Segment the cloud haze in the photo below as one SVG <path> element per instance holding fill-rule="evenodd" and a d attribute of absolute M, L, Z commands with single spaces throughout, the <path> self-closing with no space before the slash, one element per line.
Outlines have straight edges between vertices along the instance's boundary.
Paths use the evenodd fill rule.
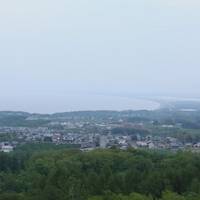
<path fill-rule="evenodd" d="M 16 106 L 29 96 L 28 101 L 33 105 L 36 99 L 44 102 L 59 97 L 67 98 L 67 94 L 90 94 L 135 95 L 172 95 L 199 96 L 198 90 L 200 86 L 200 61 L 199 57 L 200 43 L 200 5 L 199 1 L 173 0 L 140 0 L 136 1 L 128 0 L 104 0 L 100 1 L 94 0 L 76 0 L 72 1 L 64 0 L 37 0 L 33 1 L 19 0 L 8 0 L 0 2 L 0 78 L 1 100 L 11 103 L 7 106 L 0 107 L 8 110 L 16 98 L 19 102 Z M 42 109 L 38 102 L 38 108 Z"/>

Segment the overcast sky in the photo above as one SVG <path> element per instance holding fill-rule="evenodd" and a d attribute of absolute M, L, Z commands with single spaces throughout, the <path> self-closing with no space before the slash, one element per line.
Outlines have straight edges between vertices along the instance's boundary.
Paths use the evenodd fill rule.
<path fill-rule="evenodd" d="M 29 108 L 31 104 L 42 110 L 45 101 L 53 101 L 49 106 L 53 106 L 56 112 L 56 99 L 67 98 L 67 94 L 97 94 L 129 96 L 140 95 L 168 95 L 199 96 L 200 80 L 200 0 L 55 0 L 36 0 L 32 1 L 22 0 L 7 0 L 0 2 L 0 109 L 23 109 L 24 102 L 29 101 Z"/>

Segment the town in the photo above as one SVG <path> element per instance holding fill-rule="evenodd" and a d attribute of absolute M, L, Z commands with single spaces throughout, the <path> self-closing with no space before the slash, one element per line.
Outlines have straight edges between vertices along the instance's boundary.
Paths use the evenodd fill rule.
<path fill-rule="evenodd" d="M 143 114 L 142 110 L 141 112 L 137 112 L 137 119 L 134 113 L 120 113 L 112 115 L 112 117 L 106 113 L 100 114 L 104 117 L 99 118 L 99 113 L 89 117 L 87 113 L 84 113 L 84 117 L 82 116 L 74 117 L 68 116 L 62 119 L 58 117 L 50 120 L 45 116 L 47 123 L 41 126 L 0 126 L 0 150 L 4 152 L 11 152 L 18 146 L 29 143 L 49 143 L 57 145 L 70 145 L 83 151 L 89 151 L 98 148 L 119 148 L 125 150 L 130 147 L 135 148 L 139 148 L 161 150 L 173 150 L 173 151 L 189 149 L 193 151 L 197 151 L 200 150 L 200 138 L 193 139 L 193 134 L 184 132 L 188 129 L 183 129 L 184 124 L 178 123 L 173 123 L 159 122 L 151 118 L 147 119 L 142 118 Z M 31 120 L 41 120 L 41 116 L 26 116 L 27 123 Z"/>

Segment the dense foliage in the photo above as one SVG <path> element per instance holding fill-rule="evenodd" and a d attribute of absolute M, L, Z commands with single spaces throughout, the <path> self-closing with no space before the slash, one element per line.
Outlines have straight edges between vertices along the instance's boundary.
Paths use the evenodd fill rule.
<path fill-rule="evenodd" d="M 83 153 L 78 150 L 52 149 L 45 150 L 44 146 L 41 151 L 35 147 L 26 147 L 9 154 L 0 153 L 0 200 L 94 200 L 151 200 L 155 199 L 170 200 L 200 200 L 200 155 L 188 152 L 180 152 L 175 154 L 164 152 L 147 152 L 130 149 L 126 151 L 122 151 L 117 149 L 107 150 L 96 150 L 91 152 Z"/>

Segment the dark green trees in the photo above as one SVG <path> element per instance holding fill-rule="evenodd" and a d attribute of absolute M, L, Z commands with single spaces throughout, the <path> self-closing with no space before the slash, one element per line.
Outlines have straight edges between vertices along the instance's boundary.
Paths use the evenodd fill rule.
<path fill-rule="evenodd" d="M 200 200 L 200 154 L 183 152 L 175 153 L 151 152 L 139 151 L 131 149 L 123 151 L 117 149 L 107 150 L 97 150 L 85 153 L 75 150 L 48 150 L 28 152 L 20 151 L 15 153 L 7 154 L 0 153 L 0 199 L 7 200 L 15 199 L 18 200 L 72 200 Z"/>

